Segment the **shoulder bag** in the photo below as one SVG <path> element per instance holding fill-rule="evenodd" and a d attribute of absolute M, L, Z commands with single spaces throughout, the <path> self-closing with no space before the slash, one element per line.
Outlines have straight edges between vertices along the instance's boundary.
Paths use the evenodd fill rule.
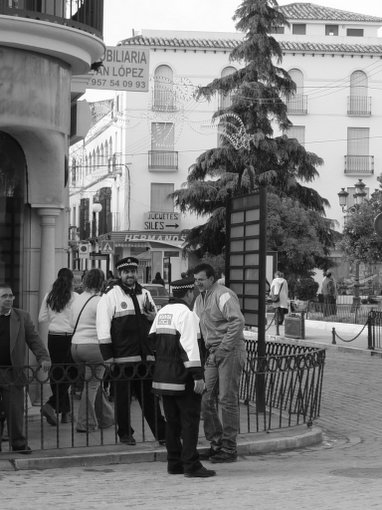
<path fill-rule="evenodd" d="M 73 337 L 76 331 L 79 321 L 81 315 L 84 309 L 90 300 L 98 295 L 99 294 L 95 294 L 88 298 L 87 300 L 84 304 L 79 313 L 77 319 L 72 333 L 72 337 Z"/>
<path fill-rule="evenodd" d="M 283 286 L 284 281 L 283 283 L 282 281 L 282 284 L 280 286 L 279 291 L 277 295 L 273 295 L 271 298 L 273 303 L 278 303 L 280 300 L 280 293 Z"/>

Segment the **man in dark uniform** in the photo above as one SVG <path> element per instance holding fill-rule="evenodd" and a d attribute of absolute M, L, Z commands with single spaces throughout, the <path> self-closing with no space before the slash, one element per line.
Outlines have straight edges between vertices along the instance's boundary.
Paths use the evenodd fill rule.
<path fill-rule="evenodd" d="M 166 433 L 166 443 L 169 474 L 183 474 L 187 477 L 193 477 L 204 478 L 214 476 L 216 471 L 209 470 L 202 466 L 197 449 L 201 407 L 201 396 L 205 388 L 200 352 L 198 343 L 199 329 L 199 320 L 195 313 L 189 310 L 194 298 L 194 277 L 172 282 L 173 297 L 167 305 L 160 310 L 155 318 L 149 334 L 156 354 L 156 361 L 153 379 L 153 388 L 156 393 L 162 396 L 167 428 Z"/>
<path fill-rule="evenodd" d="M 50 356 L 37 332 L 29 314 L 25 311 L 13 307 L 14 296 L 9 284 L 0 282 L 0 394 L 2 405 L 7 421 L 8 431 L 12 450 L 25 454 L 30 454 L 31 450 L 24 434 L 24 397 L 23 372 L 22 367 L 26 365 L 26 357 L 27 347 L 29 347 L 44 371 L 48 371 L 51 365 Z"/>
<path fill-rule="evenodd" d="M 100 299 L 97 310 L 97 333 L 100 343 L 101 352 L 106 363 L 114 363 L 113 373 L 115 380 L 115 403 L 119 437 L 121 442 L 130 445 L 136 444 L 131 423 L 130 403 L 132 394 L 136 397 L 140 404 L 145 418 L 154 436 L 161 444 L 165 444 L 165 422 L 160 410 L 158 400 L 152 393 L 152 381 L 149 370 L 143 379 L 134 371 L 144 362 L 154 362 L 154 356 L 149 346 L 148 337 L 149 330 L 156 313 L 156 307 L 150 293 L 137 283 L 138 261 L 135 257 L 127 257 L 120 260 L 116 265 L 119 274 L 119 278 L 110 282 L 104 294 Z"/>

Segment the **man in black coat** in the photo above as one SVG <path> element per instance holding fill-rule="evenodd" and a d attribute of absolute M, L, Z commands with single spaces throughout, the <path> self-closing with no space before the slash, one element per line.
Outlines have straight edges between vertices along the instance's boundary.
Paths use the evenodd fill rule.
<path fill-rule="evenodd" d="M 27 346 L 32 351 L 41 367 L 46 372 L 50 369 L 51 363 L 49 354 L 38 334 L 28 312 L 13 307 L 14 296 L 10 286 L 6 283 L 0 283 L 0 394 L 3 408 L 7 421 L 8 431 L 12 450 L 22 453 L 31 453 L 24 432 L 24 389 L 25 379 L 23 373 L 23 368 L 26 364 Z"/>

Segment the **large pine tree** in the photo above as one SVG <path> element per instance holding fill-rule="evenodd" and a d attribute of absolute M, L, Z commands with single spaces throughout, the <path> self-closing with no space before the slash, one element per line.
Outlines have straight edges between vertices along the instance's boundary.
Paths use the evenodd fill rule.
<path fill-rule="evenodd" d="M 227 76 L 215 80 L 198 90 L 197 97 L 211 99 L 216 93 L 230 98 L 229 106 L 216 112 L 214 116 L 219 125 L 221 144 L 200 155 L 196 162 L 190 169 L 186 186 L 174 192 L 175 201 L 182 212 L 191 211 L 205 217 L 207 221 L 187 233 L 187 249 L 196 250 L 200 256 L 207 253 L 217 254 L 223 251 L 225 243 L 225 210 L 228 196 L 252 192 L 261 184 L 267 185 L 268 195 L 276 194 L 286 204 L 291 200 L 311 218 L 313 243 L 321 248 L 315 256 L 310 249 L 308 257 L 301 256 L 301 269 L 308 272 L 315 266 L 321 267 L 329 264 L 326 259 L 332 240 L 329 221 L 324 218 L 324 208 L 329 203 L 314 190 L 303 185 L 314 180 L 318 173 L 316 167 L 323 163 L 317 155 L 309 152 L 295 139 L 290 138 L 285 134 L 273 136 L 276 125 L 283 134 L 292 125 L 287 116 L 286 99 L 295 93 L 295 85 L 288 73 L 280 67 L 282 53 L 278 42 L 270 35 L 276 27 L 287 23 L 286 19 L 277 9 L 277 2 L 273 0 L 244 0 L 235 12 L 236 29 L 244 34 L 243 41 L 231 52 L 230 59 L 238 63 L 239 70 Z M 268 233 L 268 247 L 282 252 L 286 250 L 284 239 L 272 238 L 273 230 Z M 281 266 L 288 271 L 288 254 L 284 253 Z M 288 213 L 288 207 L 279 207 L 279 214 Z M 289 260 L 296 256 L 290 252 Z"/>

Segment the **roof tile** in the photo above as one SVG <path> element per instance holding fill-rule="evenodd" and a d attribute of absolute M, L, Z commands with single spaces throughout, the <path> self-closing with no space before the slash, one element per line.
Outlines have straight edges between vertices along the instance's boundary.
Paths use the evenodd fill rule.
<path fill-rule="evenodd" d="M 326 7 L 311 3 L 293 3 L 286 5 L 276 7 L 288 20 L 297 20 L 301 21 L 306 20 L 324 21 L 361 22 L 382 24 L 382 18 L 368 15 L 360 14 L 328 7 Z"/>

